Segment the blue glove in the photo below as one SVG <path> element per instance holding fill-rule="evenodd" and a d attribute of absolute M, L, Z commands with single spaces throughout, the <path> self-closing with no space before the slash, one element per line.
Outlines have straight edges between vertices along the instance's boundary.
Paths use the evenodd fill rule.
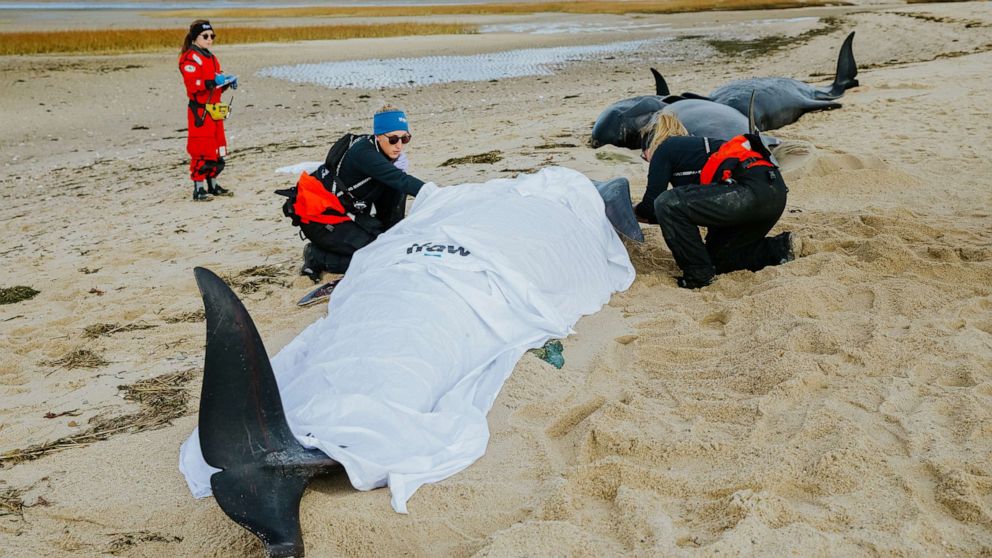
<path fill-rule="evenodd" d="M 228 76 L 224 74 L 216 74 L 214 81 L 217 87 L 223 87 L 230 86 L 236 89 L 237 77 L 235 76 Z"/>

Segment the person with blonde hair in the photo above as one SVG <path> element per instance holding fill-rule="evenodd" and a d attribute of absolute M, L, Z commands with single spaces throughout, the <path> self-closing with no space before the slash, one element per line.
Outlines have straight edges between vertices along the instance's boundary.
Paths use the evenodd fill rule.
<path fill-rule="evenodd" d="M 774 227 L 784 210 L 788 190 L 770 154 L 757 134 L 746 134 L 727 140 L 690 136 L 674 115 L 658 112 L 642 133 L 644 149 L 642 157 L 649 162 L 647 186 L 642 201 L 635 206 L 635 213 L 640 221 L 660 225 L 664 239 L 684 275 L 676 280 L 679 287 L 694 289 L 709 286 L 716 274 L 745 269 L 753 271 L 793 260 L 800 250 L 798 237 L 787 231 L 774 237 L 764 237 Z M 708 227 L 705 242 L 701 236 L 699 227 Z"/>

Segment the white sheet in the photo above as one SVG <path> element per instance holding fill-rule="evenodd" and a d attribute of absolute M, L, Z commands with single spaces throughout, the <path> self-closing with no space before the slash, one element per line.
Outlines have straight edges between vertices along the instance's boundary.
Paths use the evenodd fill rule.
<path fill-rule="evenodd" d="M 329 301 L 328 316 L 310 325 L 271 359 L 290 427 L 302 445 L 319 448 L 344 466 L 354 487 L 363 490 L 389 485 L 394 509 L 405 514 L 407 501 L 422 484 L 441 480 L 462 470 L 484 454 L 489 435 L 486 414 L 521 354 L 553 338 L 566 336 L 580 317 L 597 311 L 615 291 L 628 289 L 635 276 L 627 252 L 605 217 L 603 203 L 590 180 L 574 170 L 554 166 L 528 176 L 443 188 L 425 184 L 406 219 L 359 252 Z M 215 470 L 203 461 L 196 430 L 180 449 L 180 467 L 195 497 L 210 495 L 209 477 Z"/>

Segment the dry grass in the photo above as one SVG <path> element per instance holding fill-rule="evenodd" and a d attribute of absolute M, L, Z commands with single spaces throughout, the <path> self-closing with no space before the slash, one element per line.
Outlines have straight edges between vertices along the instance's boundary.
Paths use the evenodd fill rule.
<path fill-rule="evenodd" d="M 167 316 L 163 318 L 165 322 L 170 324 L 181 323 L 193 323 L 205 321 L 205 311 L 201 309 L 198 310 L 183 312 L 173 315 Z"/>
<path fill-rule="evenodd" d="M 819 6 L 839 3 L 825 0 L 642 0 L 617 1 L 580 0 L 569 2 L 544 2 L 442 5 L 304 7 L 290 8 L 226 9 L 204 10 L 178 10 L 149 13 L 148 16 L 192 19 L 197 18 L 217 19 L 222 18 L 329 17 L 375 17 L 379 16 L 404 17 L 447 15 L 507 15 L 541 13 L 604 14 L 657 14 L 706 11 L 755 10 Z"/>
<path fill-rule="evenodd" d="M 19 490 L 8 488 L 0 491 L 0 517 L 10 515 L 19 517 L 22 516 L 24 504 Z"/>
<path fill-rule="evenodd" d="M 170 424 L 171 420 L 187 414 L 189 395 L 184 386 L 193 378 L 195 368 L 183 371 L 166 374 L 158 377 L 140 381 L 132 385 L 118 387 L 124 394 L 124 398 L 141 404 L 140 410 L 132 414 L 118 417 L 90 419 L 92 426 L 84 432 L 45 443 L 18 450 L 13 450 L 0 455 L 0 465 L 4 466 L 37 459 L 51 453 L 74 447 L 82 447 L 122 432 L 135 433 Z"/>
<path fill-rule="evenodd" d="M 244 295 L 260 292 L 265 285 L 275 285 L 285 287 L 290 285 L 290 281 L 279 279 L 287 276 L 289 269 L 273 265 L 253 266 L 234 274 L 223 275 L 222 279 L 234 290 Z"/>
<path fill-rule="evenodd" d="M 110 335 L 114 333 L 130 331 L 151 329 L 158 326 L 152 324 L 148 324 L 141 322 L 136 323 L 126 324 L 107 323 L 94 324 L 84 328 L 84 338 L 94 339 L 103 336 Z"/>
<path fill-rule="evenodd" d="M 107 551 L 113 555 L 118 555 L 126 553 L 139 544 L 154 542 L 161 543 L 170 543 L 181 542 L 182 538 L 175 536 L 169 536 L 145 530 L 135 532 L 129 532 L 115 533 L 115 538 L 109 545 Z"/>
<path fill-rule="evenodd" d="M 59 53 L 112 53 L 172 50 L 178 55 L 186 29 L 115 29 L 111 30 L 74 30 L 0 33 L 0 55 L 21 55 Z M 388 37 L 418 35 L 463 34 L 476 32 L 476 26 L 453 24 L 405 23 L 401 24 L 306 26 L 296 27 L 231 27 L 219 32 L 218 44 L 231 44 Z"/>
<path fill-rule="evenodd" d="M 66 354 L 61 358 L 49 361 L 44 361 L 40 364 L 46 366 L 61 367 L 67 369 L 74 369 L 83 368 L 90 369 L 99 368 L 110 363 L 99 355 L 87 349 L 77 348 Z"/>

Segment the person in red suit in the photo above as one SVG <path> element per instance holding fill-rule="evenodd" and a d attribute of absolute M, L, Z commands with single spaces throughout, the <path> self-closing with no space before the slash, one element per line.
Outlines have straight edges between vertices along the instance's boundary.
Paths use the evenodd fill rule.
<path fill-rule="evenodd" d="M 207 201 L 218 195 L 232 195 L 230 191 L 220 186 L 216 179 L 225 166 L 224 158 L 227 152 L 224 122 L 228 109 L 227 105 L 221 102 L 221 94 L 229 88 L 237 89 L 237 77 L 223 74 L 218 58 L 210 50 L 217 35 L 208 20 L 197 20 L 192 23 L 184 40 L 179 60 L 179 70 L 182 76 L 188 99 L 188 128 L 187 151 L 191 157 L 190 174 L 194 184 L 193 201 Z"/>

